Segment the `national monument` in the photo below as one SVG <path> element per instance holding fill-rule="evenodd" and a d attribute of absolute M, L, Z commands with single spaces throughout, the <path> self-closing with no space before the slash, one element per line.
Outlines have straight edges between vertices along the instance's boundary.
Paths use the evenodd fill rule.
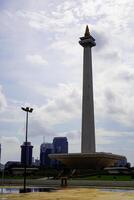
<path fill-rule="evenodd" d="M 91 35 L 90 35 L 88 26 L 87 25 L 84 37 L 81 37 L 79 42 L 82 47 L 84 48 L 83 61 L 83 91 L 82 110 L 82 132 L 81 149 L 82 153 L 86 153 L 95 152 L 95 137 L 94 118 L 94 112 L 93 93 L 92 72 L 92 57 L 91 48 L 96 45 L 95 40 Z"/>
<path fill-rule="evenodd" d="M 92 52 L 91 48 L 95 46 L 96 46 L 95 40 L 90 34 L 88 26 L 86 26 L 85 34 L 84 37 L 81 37 L 79 43 L 84 49 L 83 54 L 83 86 L 82 107 L 82 120 L 81 149 L 81 153 L 58 154 L 49 154 L 50 159 L 55 159 L 60 161 L 66 166 L 69 168 L 78 169 L 76 168 L 97 169 L 102 168 L 114 165 L 114 164 L 120 160 L 125 159 L 125 156 L 118 155 L 110 153 L 100 152 L 96 152 L 95 143 L 95 135 L 94 114 L 94 108 L 93 93 L 92 62 Z"/>

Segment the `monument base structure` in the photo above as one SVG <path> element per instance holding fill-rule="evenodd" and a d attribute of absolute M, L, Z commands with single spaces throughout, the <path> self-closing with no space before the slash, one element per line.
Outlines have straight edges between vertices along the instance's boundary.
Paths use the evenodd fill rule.
<path fill-rule="evenodd" d="M 100 152 L 97 152 L 93 153 L 78 153 L 60 154 L 49 154 L 49 157 L 52 159 L 60 161 L 61 163 L 65 165 L 65 167 L 69 168 L 70 169 L 102 169 L 106 167 L 114 166 L 114 164 L 115 164 L 120 160 L 126 159 L 126 157 L 124 156 L 114 154 L 110 153 Z"/>

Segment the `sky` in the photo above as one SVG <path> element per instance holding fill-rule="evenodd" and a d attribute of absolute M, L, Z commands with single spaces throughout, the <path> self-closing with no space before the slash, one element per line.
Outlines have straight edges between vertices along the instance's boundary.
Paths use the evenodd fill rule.
<path fill-rule="evenodd" d="M 134 64 L 134 40 L 133 36 L 134 28 L 134 5 L 133 0 L 56 0 L 58 1 L 50 0 L 1 0 L 0 3 L 0 102 L 0 142 L 2 145 L 2 162 L 4 163 L 10 160 L 20 160 L 20 146 L 25 139 L 25 113 L 21 109 L 22 106 L 29 106 L 35 109 L 29 116 L 29 124 L 28 139 L 34 146 L 34 157 L 39 159 L 39 149 L 44 137 L 46 142 L 52 142 L 54 136 L 67 136 L 69 144 L 69 152 L 81 152 L 81 124 L 82 84 L 83 62 L 83 49 L 79 44 L 79 38 L 83 36 L 86 25 L 89 25 L 90 32 L 96 41 L 96 47 L 92 47 L 93 65 L 93 76 L 94 96 L 95 118 L 96 142 L 96 148 L 98 152 L 110 152 L 127 156 L 128 162 L 134 163 Z"/>

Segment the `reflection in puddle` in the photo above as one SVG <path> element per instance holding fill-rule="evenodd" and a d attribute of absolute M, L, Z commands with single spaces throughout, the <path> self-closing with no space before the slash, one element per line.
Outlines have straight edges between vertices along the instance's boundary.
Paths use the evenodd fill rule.
<path fill-rule="evenodd" d="M 0 188 L 0 193 L 3 194 L 9 194 L 20 193 L 24 193 L 24 189 L 22 188 Z M 54 188 L 41 188 L 35 187 L 37 188 L 26 188 L 26 192 L 51 192 L 55 190 Z"/>
<path fill-rule="evenodd" d="M 121 189 L 111 188 L 107 188 L 105 189 L 101 189 L 101 191 L 110 192 L 125 192 L 134 193 L 134 190 L 130 189 Z"/>

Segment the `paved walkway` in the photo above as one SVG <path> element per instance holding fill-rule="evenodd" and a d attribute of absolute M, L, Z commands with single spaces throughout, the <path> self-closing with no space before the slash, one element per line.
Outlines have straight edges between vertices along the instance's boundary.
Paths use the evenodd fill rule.
<path fill-rule="evenodd" d="M 78 187 L 130 187 L 134 188 L 134 181 L 100 181 L 82 180 L 68 180 L 68 186 L 73 187 L 77 186 Z M 31 186 L 52 187 L 60 187 L 61 183 L 61 180 L 53 180 L 37 179 L 33 179 L 31 180 L 27 180 L 27 185 Z M 5 179 L 4 181 L 4 185 L 23 185 L 23 179 L 19 180 L 11 179 Z M 1 179 L 0 182 L 1 184 Z"/>

